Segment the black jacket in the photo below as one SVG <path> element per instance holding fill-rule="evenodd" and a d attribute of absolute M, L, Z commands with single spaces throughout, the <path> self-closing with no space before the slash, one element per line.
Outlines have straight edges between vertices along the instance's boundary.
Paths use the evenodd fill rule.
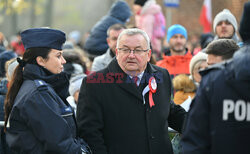
<path fill-rule="evenodd" d="M 56 74 L 52 74 L 45 69 L 37 65 L 27 64 L 24 69 L 23 75 L 24 81 L 15 99 L 15 102 L 11 112 L 7 126 L 6 138 L 9 145 L 12 150 L 18 153 L 34 153 L 39 154 L 52 153 L 79 154 L 83 151 L 80 149 L 85 147 L 84 141 L 76 138 L 76 125 L 73 111 L 69 104 L 65 101 L 67 96 L 68 84 L 68 79 L 66 73 Z"/>
<path fill-rule="evenodd" d="M 249 70 L 250 62 L 250 46 L 245 46 L 235 53 L 232 61 L 223 63 L 217 70 L 213 68 L 207 71 L 206 75 L 202 77 L 202 82 L 196 94 L 195 100 L 192 102 L 190 110 L 188 114 L 186 125 L 183 135 L 182 144 L 184 154 L 234 154 L 238 153 L 245 154 L 249 154 L 250 150 L 249 145 L 250 131 L 250 68 Z"/>
<path fill-rule="evenodd" d="M 168 134 L 168 125 L 178 131 L 181 131 L 182 125 L 184 119 L 185 111 L 181 107 L 174 105 L 171 101 L 171 81 L 167 70 L 150 64 L 148 64 L 143 76 L 139 87 L 132 83 L 130 79 L 121 69 L 118 64 L 116 59 L 113 59 L 109 65 L 104 69 L 88 76 L 83 81 L 79 96 L 77 112 L 77 120 L 79 127 L 79 135 L 86 140 L 95 154 L 162 154 L 166 153 L 170 154 L 173 152 L 170 140 Z M 148 80 L 152 76 L 156 77 L 157 84 L 157 89 L 153 96 L 155 104 L 151 109 L 149 106 L 149 94 L 145 94 L 145 105 L 143 102 L 142 91 L 147 84 Z"/>

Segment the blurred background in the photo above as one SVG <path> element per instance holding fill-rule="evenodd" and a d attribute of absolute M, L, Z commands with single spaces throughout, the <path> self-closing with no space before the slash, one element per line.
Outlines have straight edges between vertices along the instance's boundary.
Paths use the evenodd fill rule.
<path fill-rule="evenodd" d="M 67 34 L 74 30 L 80 31 L 82 36 L 91 29 L 94 24 L 103 16 L 106 15 L 111 6 L 116 0 L 42 0 L 0 0 L 0 31 L 4 33 L 7 39 L 11 40 L 11 37 L 18 32 L 31 27 L 49 27 L 63 30 Z M 157 0 L 157 3 L 161 5 L 167 19 L 167 29 L 170 25 L 178 23 L 187 28 L 190 40 L 195 39 L 202 33 L 202 27 L 199 22 L 200 14 L 204 0 Z M 249 0 L 211 0 L 212 14 L 212 20 L 216 14 L 226 8 L 228 8 L 235 16 L 239 24 L 241 16 L 244 2 Z M 172 7 L 167 7 L 163 4 L 167 1 L 177 3 L 178 3 L 178 6 Z M 129 24 L 132 28 L 134 25 L 134 16 L 131 16 Z M 132 8 L 133 0 L 126 0 Z"/>

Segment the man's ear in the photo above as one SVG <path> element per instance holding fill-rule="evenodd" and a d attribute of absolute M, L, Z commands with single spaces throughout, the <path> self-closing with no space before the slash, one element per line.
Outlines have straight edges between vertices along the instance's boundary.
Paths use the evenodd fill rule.
<path fill-rule="evenodd" d="M 148 63 L 150 61 L 152 52 L 151 53 L 151 49 L 149 49 L 148 56 Z"/>
<path fill-rule="evenodd" d="M 36 60 L 37 64 L 44 67 L 45 65 L 45 61 L 41 56 L 37 56 L 39 57 L 36 57 Z"/>
<path fill-rule="evenodd" d="M 116 57 L 118 56 L 118 49 L 117 48 L 115 49 Z"/>
<path fill-rule="evenodd" d="M 110 42 L 109 37 L 108 36 L 106 39 L 108 46 Z"/>

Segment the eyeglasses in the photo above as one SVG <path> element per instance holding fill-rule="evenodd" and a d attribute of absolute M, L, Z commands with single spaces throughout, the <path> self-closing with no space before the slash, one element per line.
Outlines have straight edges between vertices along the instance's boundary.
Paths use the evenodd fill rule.
<path fill-rule="evenodd" d="M 133 54 L 139 55 L 143 53 L 148 51 L 149 49 L 144 50 L 140 49 L 136 49 L 132 50 L 128 48 L 118 48 L 118 50 L 125 54 L 130 54 L 133 50 Z"/>

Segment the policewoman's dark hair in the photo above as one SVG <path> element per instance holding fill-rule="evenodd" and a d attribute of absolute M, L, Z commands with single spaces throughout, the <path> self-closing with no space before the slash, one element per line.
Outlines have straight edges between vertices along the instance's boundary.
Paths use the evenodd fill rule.
<path fill-rule="evenodd" d="M 6 128 L 7 122 L 13 106 L 14 105 L 14 101 L 16 97 L 23 82 L 23 68 L 25 64 L 37 64 L 36 59 L 39 55 L 40 56 L 45 59 L 49 58 L 48 57 L 48 55 L 51 50 L 50 48 L 45 48 L 33 47 L 35 48 L 30 48 L 26 50 L 21 61 L 19 59 L 19 64 L 16 68 L 13 74 L 12 80 L 10 81 L 8 90 L 5 101 L 4 105 L 5 115 L 5 121 L 4 128 L 6 132 Z"/>

